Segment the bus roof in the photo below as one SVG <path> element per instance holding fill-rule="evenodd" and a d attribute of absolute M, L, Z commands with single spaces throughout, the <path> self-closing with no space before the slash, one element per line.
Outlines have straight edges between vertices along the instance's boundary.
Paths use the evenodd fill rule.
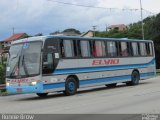
<path fill-rule="evenodd" d="M 109 40 L 114 41 L 128 41 L 143 42 L 152 42 L 152 40 L 145 40 L 135 39 L 121 38 L 109 38 L 95 37 L 88 37 L 74 36 L 63 36 L 49 35 L 45 35 L 47 36 L 42 36 L 30 37 L 22 39 L 17 40 L 13 42 L 12 43 L 12 44 L 24 42 L 31 41 L 43 41 L 48 38 L 52 38 L 63 39 L 74 39 L 89 40 L 105 40 L 108 41 L 106 40 L 111 41 Z"/>

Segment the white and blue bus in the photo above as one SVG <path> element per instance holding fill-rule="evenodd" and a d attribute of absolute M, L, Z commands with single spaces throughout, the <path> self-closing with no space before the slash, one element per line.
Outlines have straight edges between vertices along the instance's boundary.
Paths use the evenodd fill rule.
<path fill-rule="evenodd" d="M 125 83 L 128 85 L 138 85 L 139 81 L 145 79 L 155 76 L 156 72 L 155 65 L 155 61 L 154 46 L 152 40 L 141 40 L 106 38 L 90 38 L 70 36 L 40 36 L 38 37 L 32 37 L 19 40 L 13 42 L 10 47 L 8 61 L 6 71 L 6 86 L 8 93 L 35 93 L 39 96 L 45 96 L 49 93 L 54 92 L 64 91 L 65 95 L 74 95 L 77 91 L 78 88 L 93 86 L 104 85 L 108 87 L 115 87 L 119 83 Z"/>

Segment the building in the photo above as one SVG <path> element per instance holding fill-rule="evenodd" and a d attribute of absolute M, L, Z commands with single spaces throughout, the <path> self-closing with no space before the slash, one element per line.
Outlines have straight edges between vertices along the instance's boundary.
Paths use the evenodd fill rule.
<path fill-rule="evenodd" d="M 86 32 L 81 35 L 81 37 L 94 37 L 94 31 L 89 30 L 89 31 Z"/>
<path fill-rule="evenodd" d="M 10 37 L 2 41 L 0 41 L 0 49 L 2 49 L 8 46 L 10 46 L 11 42 L 19 39 L 24 38 L 28 36 L 26 33 L 18 33 L 14 34 Z"/>
<path fill-rule="evenodd" d="M 5 55 L 2 54 L 4 53 L 6 49 L 5 48 L 9 47 L 12 41 L 13 41 L 23 38 L 27 37 L 29 36 L 25 33 L 18 33 L 14 34 L 10 37 L 4 40 L 0 41 L 0 58 Z"/>
<path fill-rule="evenodd" d="M 127 26 L 123 24 L 119 24 L 115 25 L 111 25 L 110 27 L 107 28 L 110 30 L 114 30 L 123 31 L 127 29 Z"/>

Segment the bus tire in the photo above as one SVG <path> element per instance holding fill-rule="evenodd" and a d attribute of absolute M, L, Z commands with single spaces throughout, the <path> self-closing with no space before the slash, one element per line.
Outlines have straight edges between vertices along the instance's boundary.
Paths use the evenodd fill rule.
<path fill-rule="evenodd" d="M 112 88 L 116 87 L 117 83 L 114 83 L 110 84 L 106 84 L 107 87 Z"/>
<path fill-rule="evenodd" d="M 49 93 L 35 93 L 40 97 L 46 97 L 48 94 Z"/>
<path fill-rule="evenodd" d="M 133 71 L 131 77 L 131 81 L 126 83 L 126 85 L 131 86 L 138 85 L 139 84 L 140 76 L 138 71 Z"/>
<path fill-rule="evenodd" d="M 66 96 L 74 95 L 77 91 L 77 82 L 74 77 L 71 77 L 67 78 L 65 85 L 65 91 L 64 92 Z"/>

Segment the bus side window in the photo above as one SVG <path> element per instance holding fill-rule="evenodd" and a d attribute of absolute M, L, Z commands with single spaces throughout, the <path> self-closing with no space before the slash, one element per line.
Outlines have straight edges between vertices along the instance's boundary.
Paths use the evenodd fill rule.
<path fill-rule="evenodd" d="M 76 40 L 72 40 L 73 44 L 73 48 L 74 56 L 75 57 L 79 56 L 78 45 L 78 41 Z"/>
<path fill-rule="evenodd" d="M 43 57 L 43 71 L 42 69 L 43 74 L 48 74 L 52 73 L 54 68 L 53 61 L 53 55 L 54 54 L 50 53 L 45 54 L 44 52 Z"/>
<path fill-rule="evenodd" d="M 138 47 L 138 43 L 137 42 L 133 42 L 131 43 L 132 49 L 132 55 L 134 56 L 138 56 L 139 54 Z"/>
<path fill-rule="evenodd" d="M 120 44 L 121 48 L 120 52 L 121 50 L 120 55 L 123 56 L 129 56 L 129 48 L 128 50 L 127 42 L 121 42 Z"/>
<path fill-rule="evenodd" d="M 140 50 L 141 56 L 146 56 L 147 54 L 146 47 L 145 43 L 140 43 Z"/>
<path fill-rule="evenodd" d="M 94 44 L 93 48 L 94 50 L 93 49 L 94 53 L 93 51 L 95 57 L 101 57 L 106 56 L 105 42 L 103 41 L 95 41 Z"/>
<path fill-rule="evenodd" d="M 102 51 L 101 56 L 106 56 L 106 48 L 105 41 L 101 41 L 100 43 L 101 49 L 101 53 Z"/>
<path fill-rule="evenodd" d="M 80 42 L 81 56 L 84 57 L 90 57 L 91 56 L 91 52 L 90 48 L 91 50 L 90 46 L 90 42 L 88 41 L 83 40 L 81 41 Z"/>
<path fill-rule="evenodd" d="M 64 52 L 64 57 L 74 57 L 75 56 L 75 52 L 74 47 L 73 40 L 63 40 Z"/>
<path fill-rule="evenodd" d="M 117 56 L 117 51 L 116 42 L 114 41 L 107 41 L 107 53 L 108 57 L 112 57 Z"/>
<path fill-rule="evenodd" d="M 150 56 L 152 55 L 152 44 L 150 43 L 145 43 L 146 47 L 147 55 Z"/>

